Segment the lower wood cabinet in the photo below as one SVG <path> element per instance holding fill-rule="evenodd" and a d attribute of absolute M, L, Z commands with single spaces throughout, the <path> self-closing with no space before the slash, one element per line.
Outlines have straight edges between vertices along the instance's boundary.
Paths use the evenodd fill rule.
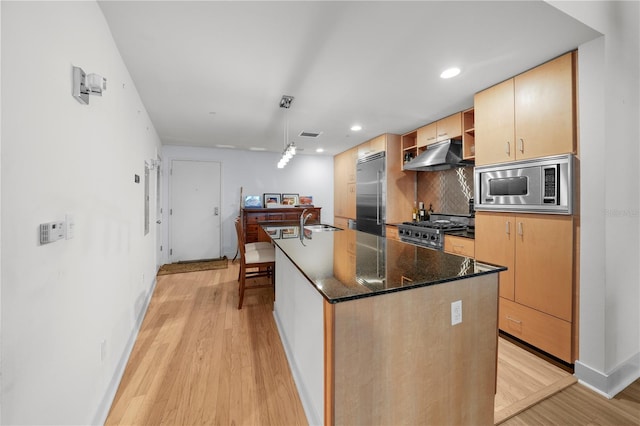
<path fill-rule="evenodd" d="M 574 363 L 576 354 L 573 345 L 573 323 L 575 299 L 575 276 L 574 223 L 573 217 L 556 215 L 495 213 L 477 212 L 476 217 L 475 255 L 477 260 L 508 267 L 507 271 L 500 274 L 500 329 L 521 339 L 569 363 Z M 508 308 L 509 316 L 504 313 Z"/>
<path fill-rule="evenodd" d="M 573 363 L 572 358 L 572 323 L 544 313 L 526 306 L 500 297 L 499 302 L 499 328 L 507 333 L 524 341 L 567 362 Z"/>
<path fill-rule="evenodd" d="M 444 251 L 448 253 L 474 258 L 475 256 L 475 243 L 474 239 L 457 236 L 449 235 L 445 235 L 444 242 Z"/>

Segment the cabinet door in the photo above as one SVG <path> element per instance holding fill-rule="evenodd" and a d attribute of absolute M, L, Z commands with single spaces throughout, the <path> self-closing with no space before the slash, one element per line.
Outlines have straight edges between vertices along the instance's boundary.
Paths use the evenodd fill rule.
<path fill-rule="evenodd" d="M 356 183 L 347 183 L 347 191 L 346 204 L 345 217 L 353 219 L 357 218 L 356 217 Z"/>
<path fill-rule="evenodd" d="M 500 272 L 499 296 L 510 300 L 514 300 L 515 255 L 515 217 L 509 214 L 495 213 L 485 213 L 477 212 L 475 220 L 476 227 L 475 246 L 475 256 L 478 261 L 485 262 L 507 267 L 507 271 Z"/>
<path fill-rule="evenodd" d="M 514 81 L 510 79 L 476 94 L 474 98 L 475 130 L 475 165 L 483 165 L 511 161 L 515 160 L 514 131 Z"/>
<path fill-rule="evenodd" d="M 334 157 L 334 214 L 337 216 L 346 216 L 347 196 L 347 183 L 348 163 L 350 155 L 347 151 L 339 154 Z"/>
<path fill-rule="evenodd" d="M 437 134 L 437 123 L 436 122 L 429 124 L 417 129 L 417 147 L 424 147 L 428 145 L 432 144 L 436 142 Z"/>
<path fill-rule="evenodd" d="M 572 318 L 573 280 L 573 218 L 568 216 L 538 215 L 517 215 L 516 220 L 516 253 L 515 268 L 516 274 L 515 301 L 522 304 L 570 322 Z"/>
<path fill-rule="evenodd" d="M 362 158 L 372 154 L 386 150 L 386 135 L 383 134 L 375 138 L 361 144 L 357 148 L 357 154 L 358 158 Z"/>
<path fill-rule="evenodd" d="M 515 100 L 515 121 L 516 155 L 518 159 L 525 159 L 574 152 L 575 148 L 575 136 L 574 132 L 575 120 L 574 53 L 569 53 L 546 63 L 541 65 L 514 78 Z"/>
<path fill-rule="evenodd" d="M 436 140 L 439 141 L 445 140 L 453 138 L 457 138 L 462 136 L 462 115 L 460 112 L 444 118 L 436 122 L 437 136 Z"/>
<path fill-rule="evenodd" d="M 358 151 L 357 146 L 346 151 L 345 156 L 345 165 L 346 183 L 356 183 L 356 177 L 357 165 L 356 167 L 358 156 Z"/>

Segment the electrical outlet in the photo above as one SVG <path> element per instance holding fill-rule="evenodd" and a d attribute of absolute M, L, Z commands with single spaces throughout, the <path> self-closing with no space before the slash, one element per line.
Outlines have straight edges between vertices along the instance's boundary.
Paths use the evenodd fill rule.
<path fill-rule="evenodd" d="M 453 302 L 451 304 L 451 324 L 454 325 L 458 324 L 462 322 L 462 302 L 463 301 L 460 300 Z"/>

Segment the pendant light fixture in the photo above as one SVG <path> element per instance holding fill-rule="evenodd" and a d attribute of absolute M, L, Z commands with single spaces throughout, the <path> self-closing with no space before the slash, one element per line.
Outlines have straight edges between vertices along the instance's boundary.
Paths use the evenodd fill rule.
<path fill-rule="evenodd" d="M 277 165 L 278 168 L 283 168 L 288 162 L 296 153 L 296 149 L 295 144 L 291 142 L 287 144 L 288 138 L 288 118 L 285 113 L 284 134 L 284 149 L 280 160 Z M 293 96 L 283 95 L 280 102 L 280 108 L 289 109 L 294 98 Z"/>

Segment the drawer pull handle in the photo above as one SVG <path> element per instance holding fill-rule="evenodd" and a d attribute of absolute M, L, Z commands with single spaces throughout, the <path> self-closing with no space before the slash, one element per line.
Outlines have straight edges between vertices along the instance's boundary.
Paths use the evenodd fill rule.
<path fill-rule="evenodd" d="M 521 236 L 523 236 L 523 224 L 524 223 L 520 222 L 518 224 L 518 234 Z"/>
<path fill-rule="evenodd" d="M 522 321 L 518 320 L 515 319 L 509 316 L 507 316 L 507 320 L 511 321 L 519 325 L 523 324 L 522 323 Z"/>
<path fill-rule="evenodd" d="M 505 231 L 507 235 L 510 235 L 510 221 L 506 221 L 505 226 L 506 224 L 505 229 Z"/>

